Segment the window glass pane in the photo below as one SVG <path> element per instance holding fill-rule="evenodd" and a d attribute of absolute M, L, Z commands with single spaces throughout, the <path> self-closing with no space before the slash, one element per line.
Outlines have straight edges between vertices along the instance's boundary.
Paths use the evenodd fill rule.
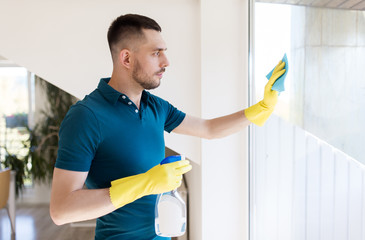
<path fill-rule="evenodd" d="M 254 47 L 254 103 L 262 99 L 264 86 L 267 82 L 266 76 L 286 53 L 289 60 L 289 70 L 285 84 L 285 91 L 280 94 L 279 101 L 273 114 L 263 127 L 253 127 L 253 152 L 251 162 L 252 169 L 251 239 L 257 240 L 276 239 L 310 239 L 327 240 L 340 239 L 365 239 L 365 157 L 362 140 L 365 136 L 365 71 L 365 11 L 329 9 L 265 3 L 256 3 L 254 9 L 254 27 L 255 34 Z"/>
<path fill-rule="evenodd" d="M 0 67 L 0 94 L 1 98 L 0 105 L 0 157 L 1 167 L 5 167 L 6 156 L 14 155 L 19 159 L 24 159 L 27 155 L 29 151 L 29 131 L 27 130 L 28 122 L 29 105 L 28 78 L 28 73 L 26 69 L 21 67 Z M 30 180 L 26 179 L 26 184 L 30 184 Z"/>
<path fill-rule="evenodd" d="M 277 115 L 304 129 L 365 164 L 365 154 L 363 154 L 361 137 L 365 137 L 365 111 L 362 111 L 362 107 L 365 102 L 365 72 L 363 68 L 365 64 L 365 11 L 343 10 L 304 7 L 279 4 L 255 3 L 255 52 L 256 100 L 262 99 L 263 88 L 266 83 L 265 76 L 287 52 L 290 68 L 285 84 L 286 91 L 281 94 L 279 104 L 275 111 Z"/>
<path fill-rule="evenodd" d="M 0 92 L 2 97 L 2 101 L 0 101 L 0 112 L 6 116 L 19 113 L 28 113 L 28 92 L 27 71 L 25 68 L 19 67 L 0 67 Z"/>

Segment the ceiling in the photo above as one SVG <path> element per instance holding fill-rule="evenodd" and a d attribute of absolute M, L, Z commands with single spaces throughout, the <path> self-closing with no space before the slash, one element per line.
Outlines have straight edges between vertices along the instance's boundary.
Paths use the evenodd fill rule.
<path fill-rule="evenodd" d="M 256 0 L 256 2 L 276 3 L 285 4 L 299 5 L 306 6 L 314 7 L 335 8 L 339 9 L 360 10 L 365 10 L 365 0 Z"/>
<path fill-rule="evenodd" d="M 18 67 L 18 66 L 14 64 L 14 63 L 9 60 L 8 60 L 0 55 L 0 67 Z"/>

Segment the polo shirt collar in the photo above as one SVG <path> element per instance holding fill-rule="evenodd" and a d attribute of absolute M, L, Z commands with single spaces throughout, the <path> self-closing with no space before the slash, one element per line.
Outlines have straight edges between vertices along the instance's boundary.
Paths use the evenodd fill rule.
<path fill-rule="evenodd" d="M 118 100 L 121 96 L 126 96 L 127 99 L 128 97 L 126 95 L 116 90 L 109 85 L 110 77 L 108 78 L 101 78 L 101 79 L 98 85 L 98 89 L 101 93 L 110 103 L 114 105 Z M 142 106 L 142 103 L 147 103 L 147 102 L 149 98 L 149 94 L 146 92 L 148 91 L 143 90 L 141 100 L 141 107 L 143 108 L 146 106 Z"/>
<path fill-rule="evenodd" d="M 107 101 L 108 101 L 114 105 L 117 101 L 118 100 L 120 95 L 122 95 L 121 93 L 117 91 L 109 85 L 108 84 L 109 80 L 110 82 L 110 78 L 102 78 L 99 83 L 98 85 L 98 89 Z"/>

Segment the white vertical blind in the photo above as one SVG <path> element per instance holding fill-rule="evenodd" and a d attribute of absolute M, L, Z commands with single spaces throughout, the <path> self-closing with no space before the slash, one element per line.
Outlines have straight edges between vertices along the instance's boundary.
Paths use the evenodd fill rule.
<path fill-rule="evenodd" d="M 253 162 L 253 180 L 254 184 L 253 199 L 253 236 L 255 240 L 287 240 L 291 239 L 300 240 L 365 240 L 365 166 L 359 162 L 300 128 L 285 121 L 276 116 L 272 116 L 264 127 L 254 127 L 255 140 L 255 158 Z"/>

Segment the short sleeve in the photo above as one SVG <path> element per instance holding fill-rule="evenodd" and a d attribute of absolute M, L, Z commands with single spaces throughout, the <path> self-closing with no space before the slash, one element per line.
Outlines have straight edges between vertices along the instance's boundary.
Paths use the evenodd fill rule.
<path fill-rule="evenodd" d="M 178 126 L 179 126 L 185 117 L 186 115 L 185 113 L 179 110 L 178 109 L 168 102 L 164 100 L 161 101 L 165 101 L 164 102 L 166 117 L 164 128 L 164 130 L 170 133 L 173 130 Z"/>
<path fill-rule="evenodd" d="M 87 107 L 78 103 L 70 108 L 63 121 L 62 122 L 59 133 L 59 147 L 55 167 L 67 170 L 78 171 L 89 171 L 93 159 L 100 142 L 100 128 L 96 118 L 92 111 Z"/>

